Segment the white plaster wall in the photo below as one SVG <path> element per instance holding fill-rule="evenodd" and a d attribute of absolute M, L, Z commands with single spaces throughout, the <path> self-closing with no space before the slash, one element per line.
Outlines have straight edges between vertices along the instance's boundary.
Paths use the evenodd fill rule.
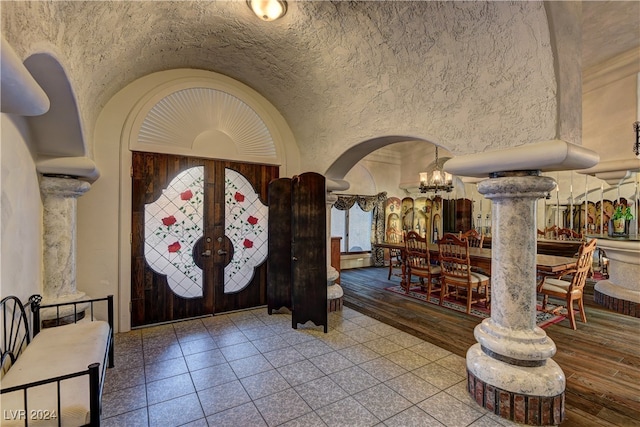
<path fill-rule="evenodd" d="M 584 93 L 583 98 L 584 102 L 583 107 L 584 146 L 599 153 L 601 162 L 622 159 L 630 159 L 634 156 L 632 150 L 635 137 L 632 126 L 633 122 L 637 120 L 638 97 L 637 80 L 637 69 L 636 72 L 620 76 L 620 78 L 600 85 L 589 91 Z"/>
<path fill-rule="evenodd" d="M 399 164 L 395 164 L 391 162 L 387 162 L 379 160 L 374 160 L 364 159 L 362 162 L 364 166 L 368 169 L 374 178 L 376 185 L 377 193 L 386 192 L 388 197 L 404 197 L 404 191 L 399 188 L 398 185 L 400 178 L 401 169 Z"/>
<path fill-rule="evenodd" d="M 120 292 L 119 275 L 120 264 L 119 255 L 120 228 L 119 221 L 121 215 L 119 199 L 120 187 L 120 158 L 119 141 L 121 129 L 118 129 L 118 111 L 110 111 L 99 119 L 96 129 L 98 142 L 94 146 L 94 160 L 101 173 L 101 177 L 93 183 L 90 190 L 77 200 L 77 234 L 76 277 L 77 289 L 86 293 L 93 298 L 113 294 L 114 298 L 114 330 L 119 331 L 127 331 L 129 327 L 122 329 L 121 325 L 129 325 L 128 310 L 128 301 L 122 301 Z"/>
<path fill-rule="evenodd" d="M 364 162 L 360 162 L 351 169 L 345 177 L 345 179 L 351 184 L 348 190 L 340 193 L 348 194 L 365 195 L 374 195 L 378 193 L 377 188 L 376 181 L 370 169 Z"/>
<path fill-rule="evenodd" d="M 1 233 L 1 246 L 0 267 L 1 273 L 0 296 L 16 295 L 24 302 L 31 294 L 42 293 L 43 268 L 42 263 L 42 205 L 38 179 L 33 158 L 29 148 L 28 135 L 22 118 L 0 114 L 1 168 Z"/>
<path fill-rule="evenodd" d="M 346 174 L 345 179 L 350 185 L 349 189 L 340 193 L 348 194 L 369 195 L 375 195 L 382 192 L 386 192 L 388 197 L 399 197 L 405 192 L 399 189 L 398 185 L 400 173 L 400 165 L 380 160 L 372 160 L 368 158 L 362 160 Z"/>

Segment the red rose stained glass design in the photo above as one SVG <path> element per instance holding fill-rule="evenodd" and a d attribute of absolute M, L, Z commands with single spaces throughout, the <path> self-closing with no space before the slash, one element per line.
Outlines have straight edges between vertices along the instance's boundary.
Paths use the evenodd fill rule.
<path fill-rule="evenodd" d="M 192 256 L 193 247 L 202 234 L 203 227 L 204 177 L 204 168 L 200 166 L 185 170 L 174 178 L 156 201 L 145 206 L 145 258 L 150 267 L 156 272 L 166 275 L 168 284 L 175 294 L 185 298 L 202 297 L 202 271 L 195 263 Z"/>
<path fill-rule="evenodd" d="M 268 209 L 261 201 L 253 186 L 239 173 L 230 169 L 225 169 L 225 234 L 232 242 L 234 249 L 234 255 L 230 262 L 225 268 L 225 278 L 224 285 L 225 293 L 233 293 L 244 289 L 253 279 L 255 268 L 263 263 L 266 259 L 268 246 L 267 239 L 268 235 L 266 226 L 268 214 Z"/>
<path fill-rule="evenodd" d="M 162 221 L 163 225 L 168 226 L 170 226 L 176 223 L 177 220 L 176 220 L 175 216 L 171 215 L 170 216 L 163 218 Z"/>

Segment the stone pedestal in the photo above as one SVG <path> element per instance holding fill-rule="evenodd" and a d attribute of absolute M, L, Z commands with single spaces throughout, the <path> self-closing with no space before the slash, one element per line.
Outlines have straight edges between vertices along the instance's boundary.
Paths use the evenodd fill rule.
<path fill-rule="evenodd" d="M 564 402 L 565 376 L 560 368 L 551 358 L 556 352 L 555 344 L 536 323 L 536 202 L 556 185 L 552 178 L 540 176 L 538 171 L 526 172 L 503 172 L 479 183 L 478 191 L 492 201 L 492 232 L 491 316 L 476 327 L 474 332 L 477 342 L 467 352 L 468 385 L 470 393 L 477 403 L 503 417 L 517 422 L 538 425 L 560 424 L 564 417 Z"/>
<path fill-rule="evenodd" d="M 611 239 L 605 236 L 590 236 L 598 239 L 597 246 L 605 250 L 609 263 L 609 278 L 596 283 L 594 290 L 594 298 L 595 302 L 619 313 L 636 317 L 640 317 L 640 241 L 637 237 L 629 239 Z"/>
<path fill-rule="evenodd" d="M 339 284 L 335 283 L 338 279 L 339 273 L 333 266 L 329 266 L 327 270 L 327 291 L 328 311 L 331 312 L 336 311 L 340 311 L 342 308 L 343 295 L 344 293 L 342 288 Z"/>
<path fill-rule="evenodd" d="M 44 270 L 43 305 L 81 300 L 86 295 L 82 292 L 78 292 L 76 288 L 76 233 L 77 199 L 91 188 L 89 183 L 73 178 L 43 176 L 40 185 L 43 201 L 43 263 Z M 43 320 L 56 316 L 56 310 L 44 310 L 40 313 Z M 60 311 L 59 316 L 74 315 L 74 308 L 71 306 Z M 84 311 L 79 305 L 77 311 Z"/>

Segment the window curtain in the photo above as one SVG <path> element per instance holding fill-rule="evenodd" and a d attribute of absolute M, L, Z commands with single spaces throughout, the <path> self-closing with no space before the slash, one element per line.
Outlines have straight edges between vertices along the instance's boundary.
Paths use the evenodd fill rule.
<path fill-rule="evenodd" d="M 338 195 L 338 199 L 333 205 L 336 209 L 343 210 L 349 210 L 356 202 L 363 211 L 367 212 L 373 210 L 372 218 L 371 231 L 372 254 L 374 266 L 379 267 L 384 266 L 384 252 L 383 248 L 374 247 L 373 244 L 384 241 L 385 214 L 384 207 L 387 197 L 387 192 L 382 192 L 374 196 L 353 195 Z"/>

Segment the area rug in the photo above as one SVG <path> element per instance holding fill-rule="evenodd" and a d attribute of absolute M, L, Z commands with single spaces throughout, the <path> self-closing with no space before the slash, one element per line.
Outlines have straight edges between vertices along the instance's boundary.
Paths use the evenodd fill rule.
<path fill-rule="evenodd" d="M 439 293 L 432 293 L 427 299 L 427 293 L 418 286 L 411 288 L 408 295 L 400 285 L 385 288 L 385 290 L 392 292 L 405 297 L 418 300 L 439 306 Z M 539 327 L 543 328 L 559 322 L 566 318 L 563 316 L 555 315 L 545 311 L 541 311 L 541 306 L 537 305 L 536 322 Z M 460 301 L 450 297 L 446 297 L 442 307 L 457 311 L 466 314 L 466 306 L 464 301 Z M 472 304 L 470 315 L 480 318 L 486 318 L 490 317 L 490 309 L 486 308 L 483 303 Z"/>

